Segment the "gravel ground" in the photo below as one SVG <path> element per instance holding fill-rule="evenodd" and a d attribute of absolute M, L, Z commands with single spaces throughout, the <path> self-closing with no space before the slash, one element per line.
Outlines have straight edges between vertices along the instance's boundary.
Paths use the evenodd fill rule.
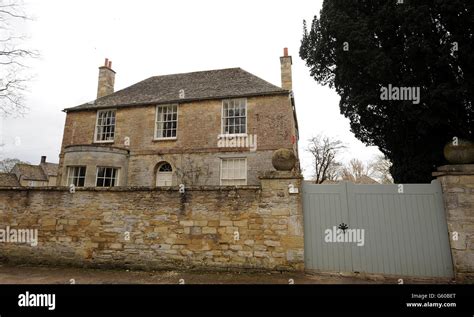
<path fill-rule="evenodd" d="M 336 274 L 322 273 L 314 274 L 283 272 L 212 272 L 178 271 L 143 271 L 81 268 L 71 267 L 58 267 L 0 264 L 0 284 L 65 284 L 74 282 L 78 284 L 176 284 L 180 283 L 193 284 L 287 284 L 291 283 L 298 284 L 379 284 L 383 283 L 394 284 L 399 282 L 399 277 L 384 277 L 380 275 L 358 276 L 347 274 Z M 449 283 L 448 279 L 422 279 L 404 278 L 402 282 L 406 284 L 417 283 Z"/>

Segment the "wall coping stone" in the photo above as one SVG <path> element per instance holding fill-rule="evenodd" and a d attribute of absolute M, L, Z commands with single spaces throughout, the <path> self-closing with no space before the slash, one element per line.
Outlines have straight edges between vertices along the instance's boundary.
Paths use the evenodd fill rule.
<path fill-rule="evenodd" d="M 446 165 L 438 167 L 436 172 L 433 172 L 432 175 L 436 177 L 448 175 L 474 175 L 474 164 L 460 164 L 456 165 Z"/>
<path fill-rule="evenodd" d="M 261 179 L 303 179 L 303 177 L 299 172 L 291 171 L 266 171 L 264 172 L 259 172 L 258 174 L 258 178 Z"/>
<path fill-rule="evenodd" d="M 110 153 L 121 154 L 125 155 L 129 154 L 130 150 L 126 148 L 114 146 L 113 143 L 95 143 L 93 144 L 84 144 L 68 145 L 64 147 L 64 153 L 81 152 L 105 152 Z"/>
<path fill-rule="evenodd" d="M 156 187 L 136 186 L 135 187 L 129 186 L 119 186 L 115 187 L 108 188 L 92 187 L 76 187 L 75 191 L 107 192 L 125 192 L 148 191 L 154 191 L 158 192 L 165 191 L 179 191 L 179 187 L 177 186 Z M 261 190 L 261 186 L 251 185 L 240 185 L 238 186 L 195 186 L 185 187 L 185 191 L 223 191 L 246 190 Z M 66 186 L 59 186 L 37 187 L 30 187 L 24 186 L 20 187 L 0 187 L 0 191 L 7 191 L 11 190 L 18 191 L 68 191 L 71 189 Z"/>

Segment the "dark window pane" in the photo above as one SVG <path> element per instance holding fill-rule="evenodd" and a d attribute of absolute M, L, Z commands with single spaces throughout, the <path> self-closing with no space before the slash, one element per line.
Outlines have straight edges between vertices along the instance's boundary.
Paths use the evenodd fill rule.
<path fill-rule="evenodd" d="M 169 163 L 165 163 L 161 165 L 159 169 L 160 172 L 168 172 L 172 171 L 172 168 L 170 164 Z"/>

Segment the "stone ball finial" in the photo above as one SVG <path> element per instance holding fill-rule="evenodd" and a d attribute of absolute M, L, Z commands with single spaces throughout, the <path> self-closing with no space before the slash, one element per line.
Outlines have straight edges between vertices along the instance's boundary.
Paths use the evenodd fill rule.
<path fill-rule="evenodd" d="M 274 152 L 272 156 L 272 164 L 275 169 L 279 171 L 291 171 L 294 167 L 296 163 L 296 157 L 293 151 L 289 149 L 283 148 L 275 151 Z"/>
<path fill-rule="evenodd" d="M 474 143 L 470 141 L 461 139 L 456 139 L 451 141 L 445 145 L 444 150 L 444 156 L 449 163 L 454 164 L 467 164 L 474 163 Z"/>

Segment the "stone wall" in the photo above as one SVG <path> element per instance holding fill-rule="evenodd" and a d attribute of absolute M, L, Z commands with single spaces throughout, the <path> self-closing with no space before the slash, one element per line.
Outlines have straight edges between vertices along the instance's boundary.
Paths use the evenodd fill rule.
<path fill-rule="evenodd" d="M 440 181 L 442 185 L 447 220 L 452 254 L 456 280 L 461 281 L 474 282 L 474 164 L 468 165 L 448 165 L 440 167 L 434 174 Z"/>
<path fill-rule="evenodd" d="M 17 263 L 38 263 L 112 267 L 129 267 L 149 269 L 184 268 L 194 267 L 199 269 L 214 268 L 239 268 L 285 270 L 304 270 L 303 226 L 302 211 L 299 194 L 288 194 L 288 184 L 301 187 L 301 179 L 289 173 L 275 172 L 261 176 L 261 186 L 245 187 L 208 187 L 188 188 L 183 196 L 176 188 L 118 188 L 106 189 L 90 188 L 76 189 L 76 193 L 70 193 L 67 188 L 58 187 L 44 188 L 0 188 L 0 229 L 12 228 L 21 229 L 38 229 L 38 245 L 0 242 L 0 256 L 2 260 Z"/>

